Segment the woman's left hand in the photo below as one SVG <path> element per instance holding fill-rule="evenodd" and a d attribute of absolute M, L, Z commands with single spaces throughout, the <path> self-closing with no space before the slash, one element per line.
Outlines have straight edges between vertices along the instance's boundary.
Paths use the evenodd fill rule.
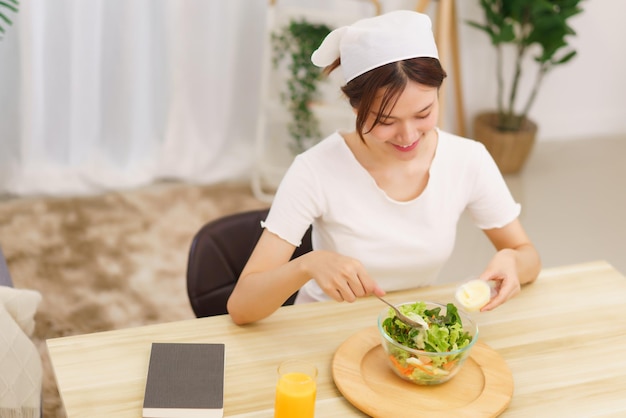
<path fill-rule="evenodd" d="M 533 282 L 537 277 L 541 268 L 541 262 L 537 252 L 524 230 L 519 220 L 518 218 L 502 228 L 496 228 L 484 231 L 487 236 L 497 250 L 484 272 L 478 278 L 491 282 L 496 293 L 492 298 L 480 311 L 487 311 L 492 310 L 514 297 L 521 291 L 521 286 Z"/>
<path fill-rule="evenodd" d="M 492 282 L 491 288 L 496 290 L 495 295 L 480 311 L 488 311 L 493 309 L 504 303 L 518 294 L 521 290 L 521 286 L 517 272 L 515 250 L 509 249 L 503 249 L 495 254 L 485 270 L 479 277 L 482 280 Z"/>

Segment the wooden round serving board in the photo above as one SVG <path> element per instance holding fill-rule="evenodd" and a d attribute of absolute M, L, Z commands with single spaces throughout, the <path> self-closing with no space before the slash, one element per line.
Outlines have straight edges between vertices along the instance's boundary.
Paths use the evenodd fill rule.
<path fill-rule="evenodd" d="M 409 416 L 414 417 L 494 417 L 502 413 L 509 405 L 513 392 L 513 377 L 503 358 L 493 349 L 480 341 L 476 342 L 468 358 L 457 375 L 447 382 L 439 385 L 422 386 L 403 380 L 394 373 L 388 364 L 377 327 L 370 327 L 359 332 L 347 339 L 337 350 L 333 358 L 332 367 L 333 378 L 338 388 L 345 398 L 361 411 L 373 417 Z"/>

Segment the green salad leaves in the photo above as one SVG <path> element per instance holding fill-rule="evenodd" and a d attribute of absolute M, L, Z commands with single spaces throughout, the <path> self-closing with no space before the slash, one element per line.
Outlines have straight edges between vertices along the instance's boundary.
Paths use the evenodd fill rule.
<path fill-rule="evenodd" d="M 413 349 L 422 351 L 424 354 L 414 353 L 390 344 L 384 344 L 390 361 L 395 372 L 402 377 L 419 384 L 426 385 L 442 383 L 453 376 L 468 352 L 457 352 L 470 345 L 473 337 L 470 333 L 464 330 L 461 318 L 455 305 L 451 303 L 446 304 L 445 314 L 441 314 L 442 308 L 436 307 L 428 310 L 425 302 L 418 302 L 411 304 L 399 305 L 399 310 L 408 317 L 421 316 L 429 325 L 428 329 L 417 329 L 409 326 L 399 320 L 392 309 L 389 310 L 389 316 L 382 321 L 382 327 L 389 337 L 404 346 Z"/>
<path fill-rule="evenodd" d="M 441 308 L 426 309 L 426 302 L 419 302 L 399 306 L 402 313 L 408 316 L 419 315 L 430 325 L 428 330 L 415 329 L 408 326 L 396 318 L 395 314 L 390 309 L 390 316 L 383 321 L 383 327 L 389 336 L 399 343 L 410 348 L 431 352 L 445 352 L 458 350 L 468 345 L 472 339 L 471 335 L 463 329 L 463 325 L 457 307 L 451 303 L 447 303 L 445 315 L 441 314 Z"/>

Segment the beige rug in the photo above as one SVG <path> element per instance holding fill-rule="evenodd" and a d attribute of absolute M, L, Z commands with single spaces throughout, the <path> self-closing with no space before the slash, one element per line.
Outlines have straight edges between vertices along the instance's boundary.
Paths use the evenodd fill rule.
<path fill-rule="evenodd" d="M 0 201 L 0 244 L 6 256 L 15 287 L 39 290 L 43 297 L 36 319 L 35 342 L 41 354 L 44 366 L 44 418 L 65 417 L 46 349 L 45 339 L 185 319 L 194 317 L 187 298 L 185 279 L 187 255 L 193 235 L 206 222 L 227 214 L 268 206 L 255 198 L 247 185 L 195 186 L 169 183 L 157 185 L 140 190 L 77 198 L 34 198 Z"/>

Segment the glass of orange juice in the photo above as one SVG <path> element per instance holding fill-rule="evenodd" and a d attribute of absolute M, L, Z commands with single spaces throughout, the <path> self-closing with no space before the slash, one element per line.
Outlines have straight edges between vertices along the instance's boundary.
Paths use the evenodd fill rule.
<path fill-rule="evenodd" d="M 297 360 L 287 360 L 280 364 L 278 368 L 278 380 L 276 390 L 275 409 L 274 418 L 313 418 L 315 407 L 317 369 L 314 364 L 303 360 Z"/>

